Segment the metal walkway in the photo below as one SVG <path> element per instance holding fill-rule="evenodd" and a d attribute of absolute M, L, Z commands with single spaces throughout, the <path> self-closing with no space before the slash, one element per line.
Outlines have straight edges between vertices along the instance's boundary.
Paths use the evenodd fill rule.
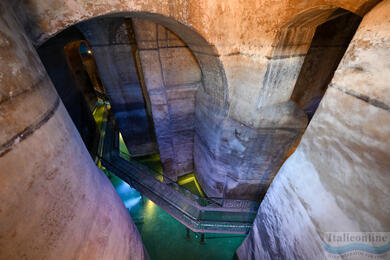
<path fill-rule="evenodd" d="M 219 233 L 242 234 L 248 233 L 256 216 L 259 203 L 257 202 L 242 200 L 220 199 L 201 198 L 197 196 L 165 177 L 161 181 L 161 175 L 153 171 L 144 165 L 134 160 L 127 155 L 120 152 L 119 145 L 119 132 L 114 129 L 113 123 L 105 121 L 103 128 L 100 145 L 99 154 L 100 160 L 103 166 L 109 171 L 113 173 L 129 184 L 164 210 L 187 227 L 195 232 L 208 233 Z"/>

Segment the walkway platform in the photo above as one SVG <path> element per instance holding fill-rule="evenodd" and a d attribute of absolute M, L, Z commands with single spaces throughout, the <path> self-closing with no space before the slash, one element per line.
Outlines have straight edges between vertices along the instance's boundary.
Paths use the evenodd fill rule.
<path fill-rule="evenodd" d="M 163 176 L 153 171 L 144 165 L 134 160 L 129 156 L 120 152 L 119 145 L 119 132 L 114 128 L 113 124 L 108 120 L 103 128 L 100 146 L 100 161 L 105 168 L 119 177 L 152 201 L 176 219 L 194 232 L 211 233 L 244 234 L 248 233 L 256 216 L 259 202 L 240 200 L 205 198 L 195 195 Z"/>

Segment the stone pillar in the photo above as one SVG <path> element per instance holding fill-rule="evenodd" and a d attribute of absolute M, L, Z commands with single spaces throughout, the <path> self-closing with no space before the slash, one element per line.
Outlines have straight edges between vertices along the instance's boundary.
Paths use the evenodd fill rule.
<path fill-rule="evenodd" d="M 77 131 L 49 79 L 34 49 L 25 35 L 12 10 L 3 1 L 0 6 L 0 134 L 0 259 L 143 259 L 147 258 L 138 232 L 123 204 L 107 178 L 94 164 Z"/>
<path fill-rule="evenodd" d="M 389 208 L 390 184 L 389 172 L 390 166 L 390 73 L 390 0 L 385 0 L 379 4 L 364 17 L 317 111 L 294 154 L 284 164 L 273 181 L 261 205 L 252 230 L 237 252 L 240 259 L 326 259 L 327 253 L 324 249 L 324 232 L 388 232 L 390 228 Z"/>
<path fill-rule="evenodd" d="M 201 72 L 198 63 L 186 44 L 177 36 L 172 32 L 163 26 L 147 20 L 141 19 L 133 19 L 137 42 L 140 52 L 140 57 L 144 73 L 146 86 L 150 95 L 156 135 L 159 147 L 160 155 L 165 174 L 174 179 L 179 176 L 194 171 L 194 161 L 193 157 L 194 145 L 195 123 L 195 99 L 198 89 L 201 85 Z"/>

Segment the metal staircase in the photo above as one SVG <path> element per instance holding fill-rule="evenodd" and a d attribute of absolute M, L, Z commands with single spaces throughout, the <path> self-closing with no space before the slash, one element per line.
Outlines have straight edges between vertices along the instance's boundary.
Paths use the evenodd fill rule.
<path fill-rule="evenodd" d="M 208 233 L 219 233 L 242 234 L 248 233 L 256 216 L 259 203 L 254 201 L 208 198 L 202 198 L 190 192 L 164 176 L 161 181 L 161 175 L 155 172 L 144 165 L 134 160 L 129 156 L 120 152 L 119 145 L 119 131 L 115 129 L 113 122 L 105 120 L 102 127 L 99 151 L 99 158 L 101 163 L 106 169 L 119 177 L 133 187 L 187 227 L 195 232 Z"/>

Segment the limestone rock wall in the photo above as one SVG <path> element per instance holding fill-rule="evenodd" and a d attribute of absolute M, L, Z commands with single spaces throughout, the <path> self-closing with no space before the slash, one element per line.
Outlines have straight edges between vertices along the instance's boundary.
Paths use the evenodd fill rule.
<path fill-rule="evenodd" d="M 106 0 L 98 2 L 91 0 L 81 0 L 76 3 L 68 0 L 60 0 L 53 4 L 51 0 L 29 0 L 25 1 L 15 1 L 14 6 L 25 25 L 31 39 L 38 45 L 45 39 L 63 29 L 78 22 L 101 15 L 120 13 L 133 16 L 147 17 L 165 26 L 179 36 L 190 48 L 199 61 L 202 72 L 204 78 L 211 77 L 216 71 L 204 71 L 202 65 L 202 59 L 211 61 L 212 57 L 200 57 L 204 55 L 218 55 L 226 73 L 227 93 L 220 89 L 221 85 L 208 80 L 204 87 L 208 89 L 208 93 L 217 92 L 212 95 L 222 95 L 223 101 L 229 105 L 229 113 L 235 120 L 243 122 L 247 125 L 251 124 L 258 125 L 257 109 L 261 96 L 266 93 L 263 87 L 264 79 L 276 39 L 280 33 L 280 29 L 287 24 L 295 17 L 303 13 L 319 13 L 326 14 L 338 7 L 354 12 L 360 15 L 365 13 L 378 0 L 328 0 L 300 1 L 296 0 L 268 1 L 221 2 L 212 0 L 200 1 L 195 0 L 183 1 L 130 0 L 132 1 Z M 189 37 L 179 30 L 182 24 L 200 34 L 204 38 L 205 42 Z M 175 20 L 180 24 L 174 24 L 167 20 Z M 208 51 L 204 45 L 209 45 Z"/>
<path fill-rule="evenodd" d="M 5 2 L 0 2 L 0 169 L 0 259 L 147 259 L 140 236 L 127 211 L 107 178 L 94 164 L 77 131 L 64 107 L 34 49 L 17 21 L 17 17 Z"/>
<path fill-rule="evenodd" d="M 201 184 L 209 196 L 249 197 L 259 198 L 306 126 L 307 121 L 302 110 L 290 101 L 301 68 L 317 26 L 331 17 L 336 9 L 341 8 L 362 15 L 378 1 L 374 0 L 326 0 L 304 1 L 293 0 L 271 1 L 223 1 L 205 0 L 173 1 L 138 0 L 124 1 L 114 0 L 97 2 L 89 0 L 75 2 L 66 0 L 57 1 L 54 6 L 50 0 L 28 0 L 14 3 L 14 7 L 30 32 L 29 37 L 38 45 L 46 38 L 65 27 L 87 19 L 102 15 L 121 17 L 142 18 L 162 25 L 177 35 L 188 47 L 195 57 L 201 70 L 202 84 L 198 89 L 195 100 L 194 168 Z M 170 156 L 175 154 L 168 139 L 166 153 Z M 261 158 L 261 166 L 256 162 L 257 158 Z M 167 110 L 161 116 L 166 119 Z M 259 142 L 252 140 L 264 140 Z"/>
<path fill-rule="evenodd" d="M 384 0 L 364 17 L 314 117 L 304 135 L 300 144 L 294 154 L 285 162 L 272 183 L 261 205 L 252 231 L 237 251 L 238 259 L 325 259 L 327 256 L 323 248 L 323 232 L 382 232 L 390 230 L 389 206 L 390 184 L 389 172 L 390 166 L 390 91 L 389 83 L 390 57 L 390 0 Z"/>
<path fill-rule="evenodd" d="M 212 69 L 217 69 L 215 57 L 208 53 L 198 51 L 201 45 L 197 44 L 192 47 L 195 58 L 185 43 L 173 33 L 162 25 L 143 19 L 133 18 L 133 24 L 146 86 L 151 105 L 156 137 L 165 174 L 173 178 L 195 170 L 197 177 L 208 196 L 250 199 L 260 199 L 264 194 L 274 174 L 289 151 L 293 147 L 305 128 L 307 121 L 302 109 L 289 101 L 258 109 L 257 120 L 262 121 L 256 125 L 246 125 L 226 114 L 226 108 L 214 100 L 215 89 L 208 90 L 205 85 L 210 88 L 209 82 L 217 82 L 221 80 Z M 113 58 L 112 49 L 119 48 L 120 41 L 126 42 L 126 32 L 123 18 L 109 17 L 83 23 L 79 26 L 89 40 L 94 51 L 103 80 L 108 77 L 105 84 L 108 91 L 115 88 L 118 77 L 116 71 L 127 69 L 117 61 L 121 58 Z M 115 100 L 121 100 L 125 103 L 131 102 L 133 97 L 123 95 L 123 91 L 132 91 L 124 84 L 121 92 L 111 96 L 115 106 Z M 116 42 L 107 46 L 94 38 L 108 37 L 116 36 Z M 128 46 L 123 52 L 123 57 L 130 58 L 124 54 L 131 51 Z M 117 34 L 115 28 L 122 28 L 122 34 Z M 129 121 L 121 127 L 128 127 Z M 135 138 L 127 134 L 128 139 Z M 202 68 L 202 75 L 197 60 Z"/>

